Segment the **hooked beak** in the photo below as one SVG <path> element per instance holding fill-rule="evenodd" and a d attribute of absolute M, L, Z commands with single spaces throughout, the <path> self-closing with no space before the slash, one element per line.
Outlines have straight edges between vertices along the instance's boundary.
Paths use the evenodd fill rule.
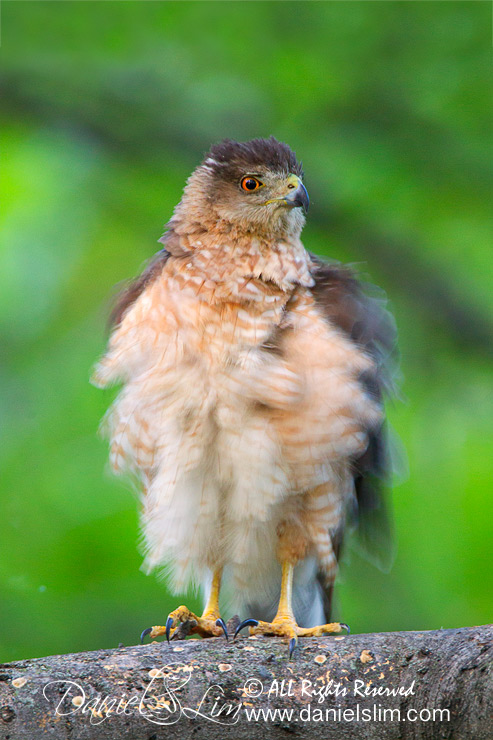
<path fill-rule="evenodd" d="M 265 205 L 275 202 L 281 203 L 291 208 L 298 207 L 302 207 L 305 214 L 308 210 L 309 204 L 309 198 L 308 193 L 300 178 L 295 175 L 290 175 L 288 182 L 288 186 L 290 189 L 288 195 L 266 201 Z"/>
<path fill-rule="evenodd" d="M 305 214 L 307 213 L 309 206 L 309 198 L 308 193 L 301 179 L 297 178 L 298 182 L 296 188 L 291 190 L 289 194 L 284 198 L 286 205 L 292 207 L 302 207 Z"/>

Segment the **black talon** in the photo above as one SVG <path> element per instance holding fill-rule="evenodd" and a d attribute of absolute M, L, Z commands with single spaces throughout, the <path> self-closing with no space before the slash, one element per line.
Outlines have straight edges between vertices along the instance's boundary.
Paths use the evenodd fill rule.
<path fill-rule="evenodd" d="M 290 639 L 289 646 L 289 658 L 290 660 L 292 656 L 295 649 L 297 645 L 297 637 L 294 637 Z"/>
<path fill-rule="evenodd" d="M 170 631 L 174 621 L 173 617 L 169 616 L 167 619 L 166 624 L 165 633 L 168 644 L 170 641 Z"/>
<path fill-rule="evenodd" d="M 238 634 L 244 627 L 249 626 L 258 626 L 259 622 L 258 620 L 249 618 L 251 619 L 249 619 L 243 620 L 238 626 L 235 631 L 233 639 L 235 639 Z"/>
<path fill-rule="evenodd" d="M 216 621 L 216 626 L 220 626 L 221 627 L 223 631 L 227 641 L 228 641 L 228 634 L 227 627 L 224 621 L 220 616 Z"/>
<path fill-rule="evenodd" d="M 345 629 L 346 630 L 348 635 L 350 634 L 350 628 L 347 624 L 343 623 L 340 623 L 341 627 Z"/>
<path fill-rule="evenodd" d="M 140 636 L 140 644 L 143 644 L 144 639 L 146 635 L 150 634 L 152 631 L 152 627 L 150 627 L 143 630 Z"/>

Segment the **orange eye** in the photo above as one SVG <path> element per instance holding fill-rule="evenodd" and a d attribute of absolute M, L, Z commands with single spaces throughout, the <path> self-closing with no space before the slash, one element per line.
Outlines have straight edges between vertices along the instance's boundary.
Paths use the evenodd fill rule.
<path fill-rule="evenodd" d="M 252 192 L 262 187 L 262 183 L 255 177 L 248 176 L 241 179 L 241 185 L 242 189 L 248 192 Z"/>

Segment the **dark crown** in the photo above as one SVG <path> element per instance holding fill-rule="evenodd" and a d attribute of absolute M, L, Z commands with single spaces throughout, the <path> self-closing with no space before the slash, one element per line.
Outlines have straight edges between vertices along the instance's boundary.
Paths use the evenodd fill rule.
<path fill-rule="evenodd" d="M 272 136 L 267 139 L 258 138 L 247 142 L 237 142 L 230 139 L 226 139 L 212 146 L 205 158 L 203 164 L 213 170 L 215 174 L 224 179 L 235 179 L 243 174 L 255 173 L 259 167 L 267 168 L 276 172 L 303 176 L 302 164 L 297 161 L 295 154 L 287 144 L 278 141 Z"/>

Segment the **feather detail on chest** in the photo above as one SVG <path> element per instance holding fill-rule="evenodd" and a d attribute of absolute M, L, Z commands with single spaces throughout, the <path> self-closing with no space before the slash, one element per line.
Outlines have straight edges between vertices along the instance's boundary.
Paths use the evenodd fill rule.
<path fill-rule="evenodd" d="M 153 366 L 157 357 L 175 362 L 180 354 L 202 353 L 210 343 L 218 345 L 217 349 L 227 356 L 234 347 L 261 345 L 280 321 L 286 305 L 296 286 L 312 286 L 314 282 L 308 267 L 308 256 L 299 240 L 289 243 L 280 242 L 269 249 L 258 239 L 241 239 L 230 245 L 203 235 L 193 250 L 184 253 L 182 242 L 176 243 L 177 235 L 172 231 L 171 245 L 177 256 L 165 252 L 148 268 L 149 284 L 145 286 L 146 276 L 144 272 L 139 294 L 127 310 L 122 310 L 107 353 L 96 369 L 94 381 L 102 385 L 117 381 L 124 381 L 149 363 Z"/>

